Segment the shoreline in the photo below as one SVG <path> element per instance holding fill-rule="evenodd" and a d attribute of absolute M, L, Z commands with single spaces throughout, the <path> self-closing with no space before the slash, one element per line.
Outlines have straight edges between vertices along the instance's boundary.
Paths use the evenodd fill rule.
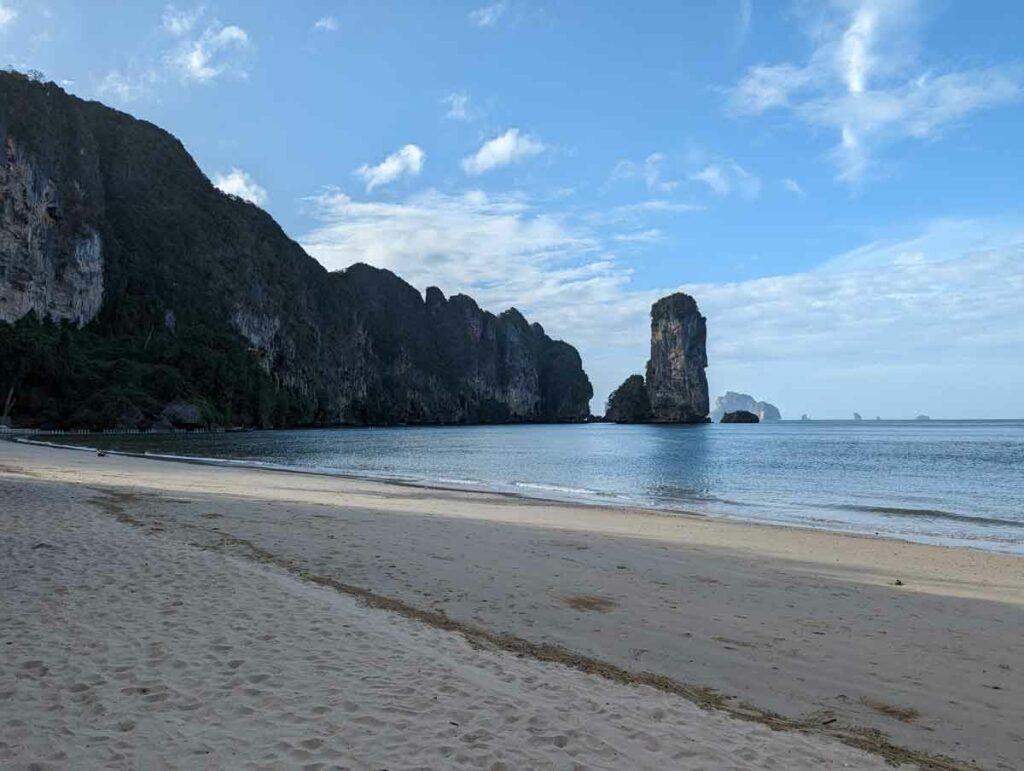
<path fill-rule="evenodd" d="M 95 455 L 19 443 L 0 443 L 0 484 L 30 485 L 104 506 L 156 542 L 172 542 L 284 568 L 299 578 L 348 593 L 373 606 L 399 610 L 439 628 L 482 630 L 481 641 L 525 641 L 527 656 L 553 650 L 563 660 L 639 676 L 704 693 L 736 715 L 747 709 L 758 723 L 775 714 L 779 727 L 833 736 L 871 737 L 880 747 L 905 748 L 904 759 L 938 754 L 960 762 L 928 768 L 1011 768 L 1024 751 L 1018 727 L 1024 719 L 1024 667 L 1024 561 L 1009 555 L 702 517 L 662 516 L 643 511 L 624 518 L 621 510 L 556 504 L 508 496 L 436 490 L 355 479 L 206 464 L 153 463 L 151 458 Z"/>
<path fill-rule="evenodd" d="M 643 505 L 625 500 L 617 503 L 610 494 L 608 501 L 595 501 L 500 489 L 481 481 L 468 480 L 460 486 L 442 481 L 404 479 L 400 477 L 378 476 L 321 468 L 308 468 L 259 461 L 119 450 L 104 450 L 106 455 L 192 465 L 301 475 L 397 486 L 429 492 L 462 493 L 510 498 L 527 504 L 556 505 L 561 507 L 617 511 L 631 516 L 646 515 L 657 517 L 699 518 L 745 526 L 806 532 L 819 532 L 851 538 L 925 546 L 942 549 L 963 550 L 1020 558 L 1024 558 L 1024 551 L 973 545 L 963 539 L 955 542 L 937 537 L 922 536 L 918 539 L 891 534 L 772 520 Z M 31 438 L 0 435 L 14 443 L 81 452 L 98 452 L 95 446 L 57 443 Z M 961 519 L 963 515 L 951 515 L 955 519 Z"/>
<path fill-rule="evenodd" d="M 135 518 L 139 503 L 130 493 L 112 493 L 98 500 L 65 485 L 0 477 L 0 487 L 11 506 L 0 511 L 0 636 L 5 654 L 0 663 L 0 763 L 17 767 L 123 767 L 318 768 L 526 768 L 663 769 L 695 764 L 704 767 L 783 767 L 808 771 L 824 768 L 885 769 L 885 758 L 904 760 L 915 756 L 857 736 L 865 751 L 835 738 L 732 717 L 661 688 L 583 665 L 495 643 L 389 603 L 295 574 L 290 567 L 159 536 Z"/>

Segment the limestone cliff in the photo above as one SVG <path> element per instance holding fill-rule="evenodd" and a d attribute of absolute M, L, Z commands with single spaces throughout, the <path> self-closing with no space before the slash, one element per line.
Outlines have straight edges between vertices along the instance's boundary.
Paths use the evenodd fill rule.
<path fill-rule="evenodd" d="M 675 293 L 656 302 L 651 309 L 651 345 L 645 380 L 638 375 L 631 376 L 613 393 L 608 402 L 606 418 L 615 422 L 699 423 L 708 422 L 709 403 L 708 388 L 705 371 L 707 365 L 706 346 L 706 320 L 700 313 L 695 300 L 684 293 Z M 638 390 L 642 384 L 645 394 L 641 395 Z"/>
<path fill-rule="evenodd" d="M 587 418 L 592 389 L 575 348 L 552 338 L 513 308 L 497 316 L 479 308 L 471 298 L 428 289 L 425 297 L 394 274 L 362 264 L 331 274 L 286 236 L 265 211 L 215 189 L 177 139 L 153 125 L 11 72 L 0 77 L 0 254 L 0 389 L 14 393 L 12 415 L 19 424 L 94 427 L 161 424 L 186 413 L 194 426 L 197 409 L 203 422 L 227 425 L 313 425 L 539 421 L 579 421 Z"/>
<path fill-rule="evenodd" d="M 705 370 L 707 366 L 706 343 L 706 320 L 700 313 L 694 299 L 683 293 L 675 293 L 656 302 L 651 310 L 651 355 L 647 365 L 647 385 L 654 422 L 694 423 L 707 421 L 709 410 L 708 387 Z"/>
<path fill-rule="evenodd" d="M 86 192 L 76 180 L 63 187 L 54 180 L 62 173 L 60 167 L 46 169 L 23 143 L 0 128 L 0 144 L 4 151 L 0 167 L 0 322 L 11 322 L 31 313 L 41 318 L 70 322 L 79 327 L 95 318 L 102 300 L 103 280 L 101 238 L 93 226 L 82 220 L 81 204 Z"/>

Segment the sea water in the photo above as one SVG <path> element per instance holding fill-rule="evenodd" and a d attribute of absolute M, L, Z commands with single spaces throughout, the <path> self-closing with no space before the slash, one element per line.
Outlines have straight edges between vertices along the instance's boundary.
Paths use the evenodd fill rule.
<path fill-rule="evenodd" d="M 676 426 L 602 424 L 370 428 L 136 435 L 93 435 L 73 438 L 74 443 L 123 451 L 401 481 L 416 484 L 505 492 L 548 499 L 765 521 L 1024 554 L 1024 421 L 809 421 L 730 425 L 717 424 Z"/>

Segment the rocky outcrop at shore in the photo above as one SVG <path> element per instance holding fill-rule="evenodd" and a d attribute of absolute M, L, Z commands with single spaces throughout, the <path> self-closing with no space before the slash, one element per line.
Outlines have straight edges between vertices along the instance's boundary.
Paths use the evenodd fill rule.
<path fill-rule="evenodd" d="M 716 398 L 715 406 L 711 413 L 711 419 L 716 422 L 721 422 L 726 412 L 747 411 L 756 415 L 762 423 L 781 420 L 781 414 L 776 406 L 770 403 L 756 400 L 751 395 L 730 391 L 725 394 Z"/>
<path fill-rule="evenodd" d="M 759 423 L 761 419 L 755 414 L 745 410 L 738 410 L 725 413 L 720 420 L 721 423 Z"/>
<path fill-rule="evenodd" d="M 215 189 L 178 140 L 159 128 L 96 103 L 73 98 L 56 85 L 0 72 L 0 146 L 7 152 L 0 163 L 0 362 L 0 394 L 13 388 L 12 418 L 20 425 L 99 428 L 172 424 L 237 426 L 586 421 L 592 389 L 576 350 L 511 309 L 497 315 L 480 308 L 471 298 L 428 289 L 425 296 L 391 272 L 362 264 L 330 273 L 301 249 L 263 209 Z M 167 405 L 192 405 L 188 415 Z"/>
<path fill-rule="evenodd" d="M 651 351 L 646 370 L 646 380 L 639 375 L 632 375 L 612 394 L 606 407 L 606 419 L 614 422 L 699 423 L 708 421 L 709 399 L 705 369 L 707 365 L 706 344 L 706 320 L 700 313 L 695 299 L 683 293 L 675 293 L 656 302 L 651 311 Z"/>
<path fill-rule="evenodd" d="M 606 407 L 605 420 L 609 422 L 622 423 L 642 423 L 651 421 L 652 413 L 648 392 L 643 376 L 635 374 L 628 377 L 611 396 Z"/>

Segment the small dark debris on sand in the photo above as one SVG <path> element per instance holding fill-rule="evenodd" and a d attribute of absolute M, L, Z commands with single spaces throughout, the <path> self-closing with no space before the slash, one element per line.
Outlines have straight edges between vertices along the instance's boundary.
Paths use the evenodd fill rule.
<path fill-rule="evenodd" d="M 561 599 L 564 604 L 576 610 L 593 611 L 605 613 L 617 606 L 617 603 L 610 599 L 601 596 L 582 594 L 563 596 Z"/>

